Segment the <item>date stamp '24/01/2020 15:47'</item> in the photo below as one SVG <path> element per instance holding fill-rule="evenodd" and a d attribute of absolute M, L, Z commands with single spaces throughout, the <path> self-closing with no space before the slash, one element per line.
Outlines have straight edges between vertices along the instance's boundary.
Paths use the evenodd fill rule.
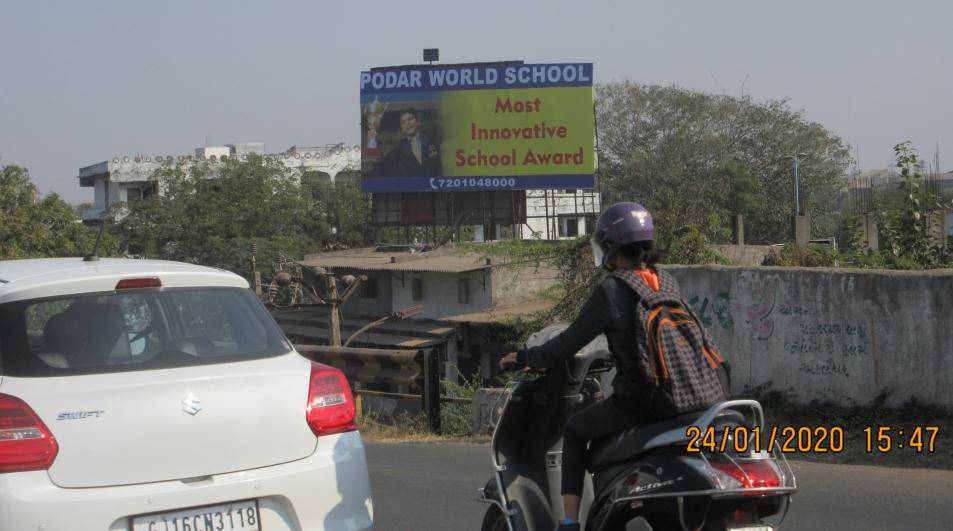
<path fill-rule="evenodd" d="M 711 427 L 704 429 L 692 425 L 685 431 L 689 440 L 685 449 L 691 454 L 706 450 L 712 452 L 772 452 L 776 450 L 785 453 L 839 453 L 845 450 L 845 428 L 840 426 L 774 426 L 766 428 L 740 426 L 719 428 Z M 911 449 L 919 453 L 934 453 L 940 433 L 939 426 L 919 426 L 904 429 L 887 426 L 867 427 L 863 429 L 866 453 L 886 453 L 898 450 Z"/>

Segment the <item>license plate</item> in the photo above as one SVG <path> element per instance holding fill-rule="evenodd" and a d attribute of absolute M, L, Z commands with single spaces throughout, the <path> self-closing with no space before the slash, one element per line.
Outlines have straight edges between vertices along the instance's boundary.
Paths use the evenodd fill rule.
<path fill-rule="evenodd" d="M 751 526 L 749 527 L 745 527 L 727 528 L 727 531 L 774 531 L 774 528 L 770 526 Z"/>
<path fill-rule="evenodd" d="M 131 519 L 130 531 L 261 531 L 257 500 L 244 500 L 225 504 L 197 507 L 147 515 L 137 516 Z"/>

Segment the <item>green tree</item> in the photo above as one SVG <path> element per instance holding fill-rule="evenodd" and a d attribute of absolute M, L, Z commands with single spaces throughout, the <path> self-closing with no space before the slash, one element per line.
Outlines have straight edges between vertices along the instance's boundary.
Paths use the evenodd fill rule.
<path fill-rule="evenodd" d="M 72 208 L 55 193 L 40 198 L 36 187 L 31 183 L 28 170 L 21 166 L 7 165 L 0 167 L 0 259 L 80 256 L 90 253 L 93 249 L 98 230 L 84 226 Z M 105 234 L 98 254 L 104 256 L 116 253 L 117 245 L 114 239 Z"/>
<path fill-rule="evenodd" d="M 728 192 L 727 197 L 727 209 L 730 214 L 736 215 L 750 216 L 764 210 L 767 199 L 761 192 L 759 180 L 755 172 L 740 163 L 729 161 L 722 168 L 727 177 Z"/>
<path fill-rule="evenodd" d="M 895 146 L 896 167 L 900 169 L 902 181 L 900 187 L 902 195 L 899 205 L 895 208 L 881 212 L 879 223 L 879 233 L 888 250 L 889 266 L 900 268 L 930 268 L 948 265 L 950 258 L 938 241 L 938 235 L 933 234 L 936 215 L 944 211 L 939 194 L 925 186 L 924 178 L 921 172 L 916 153 L 908 140 Z"/>
<path fill-rule="evenodd" d="M 694 225 L 706 236 L 716 240 L 725 238 L 729 215 L 741 210 L 746 219 L 746 240 L 759 243 L 773 243 L 789 239 L 794 206 L 794 183 L 789 156 L 796 152 L 806 153 L 800 170 L 802 203 L 817 220 L 818 233 L 831 232 L 836 224 L 829 215 L 841 184 L 840 180 L 850 161 L 847 144 L 819 124 L 807 121 L 801 112 L 792 111 L 785 100 L 756 103 L 747 98 L 712 95 L 674 87 L 647 86 L 623 82 L 597 86 L 596 110 L 599 129 L 601 180 L 609 201 L 636 200 L 646 205 L 652 212 L 662 233 Z"/>
<path fill-rule="evenodd" d="M 353 246 L 362 243 L 366 208 L 361 205 L 363 196 L 355 185 L 332 185 L 301 174 L 276 160 L 251 155 L 246 161 L 230 159 L 215 164 L 181 165 L 161 169 L 154 175 L 161 192 L 130 203 L 115 205 L 119 230 L 134 254 L 226 268 L 247 276 L 250 272 L 249 250 L 253 243 L 257 248 L 259 269 L 268 273 L 281 254 L 295 259 L 308 252 L 318 252 L 333 245 Z"/>
<path fill-rule="evenodd" d="M 325 179 L 320 179 L 316 174 L 308 172 L 302 178 L 302 183 L 310 193 L 314 203 L 315 214 L 323 219 L 323 224 L 330 228 L 326 241 L 322 242 L 325 247 L 352 247 L 366 244 L 370 237 L 370 228 L 368 224 L 370 205 L 366 195 L 361 190 L 359 180 L 344 180 L 333 183 Z"/>

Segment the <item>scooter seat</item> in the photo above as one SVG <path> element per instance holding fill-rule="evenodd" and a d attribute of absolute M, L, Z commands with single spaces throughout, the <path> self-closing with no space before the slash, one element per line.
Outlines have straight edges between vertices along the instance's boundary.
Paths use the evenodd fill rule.
<path fill-rule="evenodd" d="M 655 437 L 671 430 L 682 428 L 686 430 L 705 412 L 701 411 L 685 414 L 668 420 L 635 427 L 591 442 L 588 454 L 587 467 L 590 471 L 595 472 L 621 462 L 630 460 L 645 450 L 645 445 Z M 742 425 L 746 422 L 744 416 L 735 410 L 725 410 L 712 421 L 711 426 L 718 429 L 726 425 Z"/>

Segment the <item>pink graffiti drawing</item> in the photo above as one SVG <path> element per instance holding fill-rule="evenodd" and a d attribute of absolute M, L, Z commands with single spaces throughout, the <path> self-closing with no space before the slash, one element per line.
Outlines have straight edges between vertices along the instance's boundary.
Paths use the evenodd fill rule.
<path fill-rule="evenodd" d="M 775 304 L 775 296 L 774 292 L 767 289 L 762 289 L 754 294 L 753 300 L 759 301 L 750 304 L 744 307 L 744 311 L 746 316 L 746 322 L 751 325 L 759 340 L 768 340 L 773 334 L 775 324 L 772 317 Z"/>

